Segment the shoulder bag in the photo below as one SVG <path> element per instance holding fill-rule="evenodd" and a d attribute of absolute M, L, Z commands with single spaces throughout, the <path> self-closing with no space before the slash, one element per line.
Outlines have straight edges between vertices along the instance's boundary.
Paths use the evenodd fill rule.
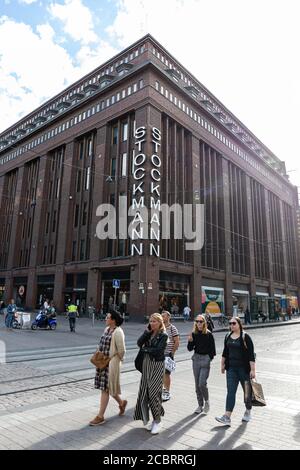
<path fill-rule="evenodd" d="M 144 358 L 144 354 L 142 348 L 140 348 L 138 353 L 136 357 L 134 362 L 135 366 L 135 367 L 138 371 L 142 373 L 143 362 Z"/>
<path fill-rule="evenodd" d="M 166 358 L 165 356 L 165 361 L 164 366 L 165 364 L 165 369 L 169 371 L 170 373 L 174 371 L 176 367 L 176 365 L 175 361 L 170 358 L 172 357 L 167 356 Z"/>
<path fill-rule="evenodd" d="M 97 350 L 93 355 L 90 360 L 90 361 L 96 368 L 101 369 L 105 369 L 109 364 L 111 358 L 108 356 L 104 355 L 102 351 Z"/>

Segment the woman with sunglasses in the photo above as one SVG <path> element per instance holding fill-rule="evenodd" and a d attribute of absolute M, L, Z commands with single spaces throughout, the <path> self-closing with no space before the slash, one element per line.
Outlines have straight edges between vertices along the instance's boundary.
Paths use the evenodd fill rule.
<path fill-rule="evenodd" d="M 254 379 L 256 374 L 255 369 L 255 358 L 253 342 L 248 334 L 243 332 L 243 327 L 239 317 L 234 317 L 229 322 L 231 330 L 226 336 L 224 342 L 224 349 L 222 354 L 221 367 L 222 374 L 226 371 L 227 387 L 226 410 L 224 416 L 214 418 L 222 424 L 231 425 L 231 415 L 235 405 L 236 394 L 239 383 L 242 385 L 244 393 L 244 401 L 246 408 L 242 421 L 249 422 L 251 418 L 251 386 L 250 379 Z"/>
<path fill-rule="evenodd" d="M 203 315 L 198 315 L 195 320 L 193 332 L 189 335 L 188 340 L 187 349 L 190 351 L 195 351 L 192 357 L 193 365 L 193 371 L 194 375 L 198 407 L 195 411 L 196 414 L 204 413 L 208 413 L 209 409 L 209 397 L 207 385 L 207 381 L 210 371 L 210 363 L 216 354 L 214 338 L 212 332 L 208 330 L 206 321 Z"/>

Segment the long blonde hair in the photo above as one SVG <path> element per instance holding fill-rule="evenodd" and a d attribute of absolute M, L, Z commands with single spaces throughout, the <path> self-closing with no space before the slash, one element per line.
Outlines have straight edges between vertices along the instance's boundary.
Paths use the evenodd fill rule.
<path fill-rule="evenodd" d="M 204 315 L 197 315 L 196 319 L 194 321 L 194 326 L 193 330 L 194 334 L 199 334 L 200 331 L 199 330 L 197 325 L 196 320 L 199 319 L 203 320 L 202 327 L 202 331 L 201 329 L 202 334 L 208 334 L 207 324 L 206 319 Z"/>
<path fill-rule="evenodd" d="M 160 323 L 159 332 L 166 332 L 166 329 L 164 324 L 162 315 L 159 313 L 153 313 L 150 317 L 149 321 L 151 318 L 156 320 Z"/>

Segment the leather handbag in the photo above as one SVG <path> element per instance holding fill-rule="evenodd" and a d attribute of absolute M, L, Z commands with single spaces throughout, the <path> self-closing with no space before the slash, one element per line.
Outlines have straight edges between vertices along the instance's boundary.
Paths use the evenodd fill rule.
<path fill-rule="evenodd" d="M 97 350 L 93 355 L 90 360 L 90 361 L 96 368 L 100 369 L 104 369 L 108 366 L 110 361 L 110 357 L 105 355 L 101 351 Z"/>
<path fill-rule="evenodd" d="M 141 348 L 138 353 L 136 357 L 134 362 L 135 366 L 135 367 L 138 371 L 142 373 L 143 362 L 144 358 L 144 354 L 142 348 Z"/>
<path fill-rule="evenodd" d="M 262 385 L 251 379 L 252 395 L 252 406 L 266 406 L 266 402 L 264 396 Z"/>

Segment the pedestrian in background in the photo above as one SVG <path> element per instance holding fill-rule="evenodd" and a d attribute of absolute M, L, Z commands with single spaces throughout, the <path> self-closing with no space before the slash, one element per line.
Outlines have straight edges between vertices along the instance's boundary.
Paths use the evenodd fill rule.
<path fill-rule="evenodd" d="M 207 327 L 210 332 L 213 333 L 214 327 L 214 323 L 212 318 L 210 314 L 209 313 L 205 313 L 204 317 L 206 321 Z"/>
<path fill-rule="evenodd" d="M 251 324 L 251 317 L 250 312 L 248 306 L 245 311 L 244 317 L 245 323 L 246 324 Z"/>
<path fill-rule="evenodd" d="M 190 307 L 188 305 L 184 307 L 183 312 L 184 321 L 188 321 L 190 319 L 190 315 L 191 311 Z"/>
<path fill-rule="evenodd" d="M 119 406 L 119 416 L 124 415 L 127 404 L 127 400 L 121 400 L 120 373 L 120 366 L 125 354 L 125 338 L 124 333 L 121 327 L 123 319 L 119 312 L 112 310 L 106 315 L 106 327 L 103 334 L 100 339 L 99 346 L 99 350 L 106 356 L 111 358 L 107 367 L 103 369 L 96 369 L 95 382 L 95 388 L 101 390 L 100 409 L 98 414 L 89 424 L 93 426 L 101 425 L 105 423 L 104 415 L 107 408 L 110 396 L 112 396 L 117 402 Z"/>
<path fill-rule="evenodd" d="M 224 374 L 226 369 L 227 390 L 226 409 L 224 416 L 214 418 L 222 424 L 231 425 L 231 415 L 235 405 L 237 388 L 240 382 L 244 392 L 244 401 L 246 408 L 242 421 L 247 422 L 251 420 L 251 410 L 252 406 L 251 399 L 251 386 L 250 379 L 254 379 L 256 374 L 255 369 L 255 358 L 253 342 L 248 334 L 243 332 L 243 327 L 239 316 L 231 319 L 229 323 L 231 330 L 225 337 L 221 363 L 221 373 Z"/>
<path fill-rule="evenodd" d="M 76 305 L 73 303 L 72 303 L 68 306 L 68 310 L 67 315 L 69 320 L 70 330 L 71 332 L 75 332 L 76 319 L 79 314 L 78 315 L 78 310 Z"/>
<path fill-rule="evenodd" d="M 13 322 L 17 308 L 14 299 L 11 299 L 9 304 L 7 307 L 7 313 L 5 319 L 5 324 L 8 329 L 12 329 Z"/>
<path fill-rule="evenodd" d="M 171 316 L 170 312 L 166 311 L 162 311 L 162 316 L 167 335 L 168 335 L 168 342 L 165 351 L 165 357 L 169 357 L 174 360 L 175 353 L 179 346 L 179 334 L 177 328 L 170 322 Z M 164 376 L 162 397 L 162 401 L 168 401 L 171 397 L 170 393 L 171 379 L 171 372 L 165 368 Z"/>
<path fill-rule="evenodd" d="M 161 314 L 155 313 L 150 316 L 149 325 L 137 342 L 137 345 L 142 349 L 144 357 L 143 361 L 142 372 L 137 401 L 134 414 L 134 420 L 142 420 L 147 429 L 153 434 L 157 434 L 160 432 L 161 420 L 161 416 L 164 416 L 164 410 L 162 406 L 162 393 L 164 373 L 164 369 L 165 349 L 167 344 L 168 338 Z M 153 417 L 153 423 L 149 423 L 150 418 L 149 413 L 150 409 Z"/>
<path fill-rule="evenodd" d="M 207 380 L 209 376 L 211 362 L 216 354 L 214 337 L 212 333 L 208 328 L 204 315 L 198 315 L 195 320 L 193 332 L 188 337 L 187 349 L 190 351 L 195 351 L 192 357 L 193 365 L 193 369 L 198 405 L 197 409 L 195 411 L 196 414 L 204 413 L 208 413 L 210 407 L 209 402 L 209 395 L 207 385 Z"/>

